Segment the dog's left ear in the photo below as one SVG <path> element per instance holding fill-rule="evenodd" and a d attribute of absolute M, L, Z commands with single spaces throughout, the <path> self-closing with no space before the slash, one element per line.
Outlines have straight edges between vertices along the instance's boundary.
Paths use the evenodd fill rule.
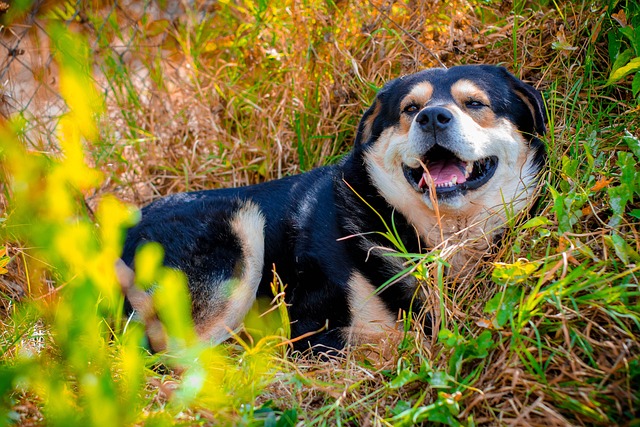
<path fill-rule="evenodd" d="M 539 136 L 546 134 L 547 113 L 543 98 L 540 92 L 531 86 L 523 82 L 514 76 L 505 69 L 502 70 L 509 76 L 510 83 L 515 94 L 520 98 L 530 111 L 533 125 L 533 129 Z"/>

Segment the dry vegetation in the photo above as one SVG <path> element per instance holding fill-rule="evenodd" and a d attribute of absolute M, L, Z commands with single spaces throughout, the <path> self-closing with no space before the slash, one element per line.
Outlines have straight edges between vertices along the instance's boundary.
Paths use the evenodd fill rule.
<path fill-rule="evenodd" d="M 388 79 L 428 67 L 473 63 L 502 64 L 543 92 L 549 108 L 549 170 L 531 218 L 519 218 L 473 280 L 445 279 L 429 264 L 423 278 L 440 336 L 426 336 L 414 325 L 404 341 L 385 348 L 353 348 L 344 359 L 324 361 L 279 357 L 269 368 L 245 365 L 253 352 L 230 343 L 227 358 L 241 366 L 255 390 L 221 404 L 195 398 L 185 407 L 170 404 L 184 377 L 148 370 L 138 404 L 120 419 L 132 424 L 363 425 L 408 425 L 438 421 L 450 425 L 605 425 L 638 423 L 640 402 L 639 203 L 640 194 L 638 98 L 633 96 L 631 76 L 606 85 L 617 52 L 609 34 L 632 25 L 634 2 L 567 2 L 484 0 L 443 2 L 435 1 L 251 1 L 171 3 L 36 2 L 31 10 L 1 28 L 0 111 L 7 129 L 23 118 L 18 138 L 30 151 L 60 156 L 56 121 L 66 106 L 59 94 L 57 61 L 51 61 L 50 23 L 61 20 L 74 34 L 86 36 L 92 51 L 94 83 L 105 100 L 98 136 L 87 145 L 88 161 L 104 175 L 101 184 L 77 196 L 91 219 L 105 193 L 138 206 L 172 192 L 249 184 L 293 174 L 338 160 L 350 147 L 358 119 L 380 86 Z M 61 283 L 49 260 L 32 255 L 29 236 L 7 229 L 2 236 L 12 258 L 0 279 L 2 295 L 2 363 L 12 367 L 25 353 L 66 357 L 49 333 L 50 318 L 32 315 L 31 303 L 55 306 Z M 47 394 L 0 373 L 0 383 L 9 418 L 25 424 L 45 423 Z M 8 218 L 14 209 L 12 188 L 3 180 L 0 204 Z M 12 168 L 2 163 L 2 179 L 12 176 Z M 152 367 L 158 358 L 145 355 L 145 366 Z"/>

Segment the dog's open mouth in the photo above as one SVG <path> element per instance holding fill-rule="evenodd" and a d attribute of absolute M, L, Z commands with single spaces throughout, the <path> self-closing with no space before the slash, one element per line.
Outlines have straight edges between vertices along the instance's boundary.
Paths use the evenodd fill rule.
<path fill-rule="evenodd" d="M 436 196 L 453 196 L 454 194 L 477 189 L 489 181 L 495 172 L 498 164 L 498 159 L 495 155 L 472 162 L 463 161 L 450 151 L 437 145 L 426 154 L 424 161 L 426 172 L 423 167 L 413 168 L 403 165 L 404 174 L 409 183 L 419 192 L 425 192 L 429 188 L 431 179 L 436 190 Z"/>

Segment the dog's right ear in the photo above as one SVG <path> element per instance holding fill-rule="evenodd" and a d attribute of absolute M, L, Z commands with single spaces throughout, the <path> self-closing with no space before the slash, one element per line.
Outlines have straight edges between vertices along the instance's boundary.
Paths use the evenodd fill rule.
<path fill-rule="evenodd" d="M 380 100 L 376 97 L 375 101 L 370 107 L 364 114 L 359 124 L 355 140 L 355 145 L 359 146 L 366 143 L 370 140 L 372 135 L 373 123 L 375 119 L 379 113 L 381 108 L 381 104 Z"/>
<path fill-rule="evenodd" d="M 379 90 L 373 103 L 364 114 L 359 124 L 355 140 L 355 146 L 358 147 L 369 142 L 374 135 L 373 134 L 374 123 L 382 108 L 383 98 L 387 92 L 386 88 L 390 85 L 387 84 L 386 86 Z"/>

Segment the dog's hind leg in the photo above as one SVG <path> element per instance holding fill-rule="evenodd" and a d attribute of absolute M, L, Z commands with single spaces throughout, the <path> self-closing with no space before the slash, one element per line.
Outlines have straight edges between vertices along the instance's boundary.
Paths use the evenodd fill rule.
<path fill-rule="evenodd" d="M 241 254 L 237 257 L 233 267 L 233 274 L 229 277 L 219 278 L 217 283 L 204 287 L 205 294 L 201 295 L 197 288 L 190 285 L 193 301 L 193 312 L 196 331 L 201 338 L 214 342 L 220 342 L 229 336 L 230 332 L 239 326 L 255 301 L 258 288 L 261 281 L 264 262 L 264 246 L 265 238 L 264 234 L 265 220 L 258 206 L 250 202 L 245 202 L 241 208 L 233 215 L 229 222 L 229 226 L 241 249 Z"/>
<path fill-rule="evenodd" d="M 119 258 L 116 263 L 116 273 L 118 281 L 129 304 L 143 323 L 149 344 L 153 351 L 157 352 L 165 350 L 167 346 L 167 338 L 163 327 L 154 310 L 152 296 L 135 286 L 134 281 L 135 272 Z"/>
<path fill-rule="evenodd" d="M 182 271 L 187 277 L 195 329 L 201 339 L 216 343 L 224 340 L 239 326 L 254 302 L 261 279 L 264 262 L 265 220 L 259 207 L 250 201 L 235 199 L 213 202 L 207 204 L 196 201 L 180 210 L 173 208 L 151 212 L 158 216 L 148 223 L 143 222 L 130 232 L 130 242 L 125 259 L 133 258 L 132 253 L 140 242 L 153 241 L 160 243 L 165 248 L 165 265 Z M 134 286 L 135 271 L 120 260 L 116 266 L 119 280 L 128 303 L 145 326 L 150 344 L 154 351 L 164 350 L 167 342 L 165 332 L 154 310 L 152 295 Z"/>

